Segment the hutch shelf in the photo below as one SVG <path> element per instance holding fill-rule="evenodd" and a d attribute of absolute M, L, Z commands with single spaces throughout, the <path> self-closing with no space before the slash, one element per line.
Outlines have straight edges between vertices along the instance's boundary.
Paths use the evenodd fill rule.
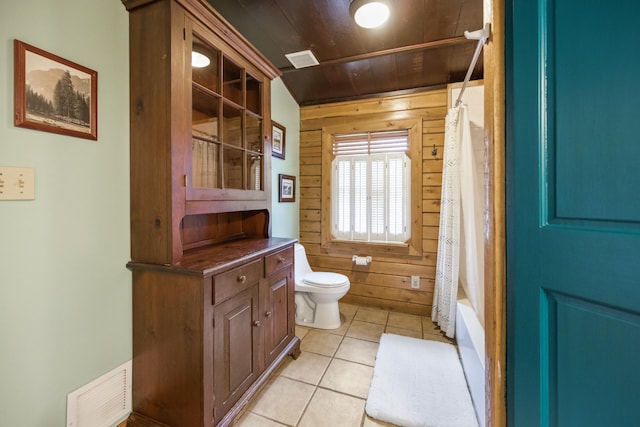
<path fill-rule="evenodd" d="M 271 122 L 270 81 L 281 73 L 204 0 L 121 0 L 129 14 L 130 65 L 131 261 L 126 265 L 133 273 L 133 411 L 128 421 L 129 426 L 211 427 L 228 425 L 286 355 L 298 356 L 300 344 L 294 333 L 293 239 L 270 238 L 271 181 Z"/>

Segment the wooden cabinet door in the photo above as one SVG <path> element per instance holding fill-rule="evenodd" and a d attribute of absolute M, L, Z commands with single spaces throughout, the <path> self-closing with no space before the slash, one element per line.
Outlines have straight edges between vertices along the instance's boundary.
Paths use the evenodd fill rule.
<path fill-rule="evenodd" d="M 214 391 L 215 397 L 214 414 L 216 424 L 252 384 L 259 375 L 258 360 L 259 325 L 257 317 L 259 289 L 257 284 L 243 291 L 237 295 L 221 303 L 214 308 Z"/>
<path fill-rule="evenodd" d="M 267 137 L 270 123 L 267 115 L 270 110 L 265 102 L 268 98 L 265 93 L 270 87 L 267 76 L 251 62 L 228 51 L 225 41 L 208 28 L 198 23 L 196 19 L 187 19 L 188 29 L 185 33 L 185 58 L 189 59 L 185 74 L 189 86 L 185 92 L 188 106 L 187 121 L 191 122 L 189 127 L 190 141 L 189 149 L 185 153 L 185 162 L 187 166 L 186 201 L 241 200 L 261 201 L 260 208 L 269 199 L 266 168 L 270 162 L 265 157 Z M 200 65 L 192 63 L 191 59 L 194 54 L 204 60 Z"/>
<path fill-rule="evenodd" d="M 293 316 L 288 315 L 295 311 L 293 300 L 293 269 L 290 267 L 279 271 L 267 279 L 267 286 L 265 286 L 265 291 L 262 316 L 264 321 L 263 329 L 264 337 L 264 350 L 265 366 L 267 366 L 279 355 L 289 342 L 294 334 L 294 327 Z"/>

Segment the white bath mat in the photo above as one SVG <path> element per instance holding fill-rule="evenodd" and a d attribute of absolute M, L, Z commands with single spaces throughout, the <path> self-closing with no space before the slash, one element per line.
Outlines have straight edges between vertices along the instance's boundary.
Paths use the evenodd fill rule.
<path fill-rule="evenodd" d="M 391 334 L 382 334 L 374 368 L 374 372 L 366 405 L 366 413 L 375 419 L 405 427 L 474 427 L 478 425 L 460 361 L 454 345 L 442 342 L 424 340 Z"/>

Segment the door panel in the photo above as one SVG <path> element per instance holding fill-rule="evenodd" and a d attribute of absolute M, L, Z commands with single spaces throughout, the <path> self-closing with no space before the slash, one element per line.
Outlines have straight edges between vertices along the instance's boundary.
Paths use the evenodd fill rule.
<path fill-rule="evenodd" d="M 640 65 L 634 26 L 640 17 L 640 3 L 629 0 L 616 2 L 565 0 L 517 0 L 507 3 L 507 237 L 507 329 L 507 401 L 510 426 L 569 426 L 634 425 L 636 421 L 637 391 L 640 387 L 640 370 L 636 367 L 640 346 L 640 152 L 640 138 L 634 125 L 640 117 L 635 71 Z"/>
<path fill-rule="evenodd" d="M 215 417 L 216 422 L 228 411 L 256 379 L 258 375 L 258 348 L 259 332 L 256 324 L 259 292 L 258 283 L 214 307 L 214 356 L 216 361 L 214 365 Z"/>
<path fill-rule="evenodd" d="M 292 311 L 295 312 L 295 308 L 292 303 L 293 281 L 292 282 L 293 268 L 288 268 L 279 272 L 269 278 L 269 282 L 265 297 L 266 297 L 265 307 L 267 311 L 265 315 L 264 339 L 265 363 L 270 364 L 289 342 L 293 332 L 293 324 L 288 316 Z"/>
<path fill-rule="evenodd" d="M 637 342 L 640 335 L 640 316 L 623 310 L 553 292 L 544 292 L 541 321 L 542 342 L 541 346 L 542 396 L 547 396 L 547 401 L 542 400 L 543 415 L 543 425 L 572 426 L 576 425 L 619 426 L 629 425 L 630 420 L 637 420 L 637 376 L 630 371 L 637 363 Z"/>
<path fill-rule="evenodd" d="M 556 0 L 542 3 L 541 31 L 546 37 L 546 52 L 542 52 L 545 65 L 546 93 L 545 101 L 548 111 L 545 119 L 547 144 L 545 156 L 549 159 L 550 189 L 555 191 L 556 216 L 561 218 L 611 222 L 630 222 L 629 226 L 637 228 L 640 215 L 640 198 L 637 193 L 640 186 L 640 174 L 634 172 L 638 167 L 640 148 L 637 130 L 638 110 L 638 91 L 634 89 L 637 70 L 629 60 L 638 49 L 634 30 L 638 18 L 631 1 L 616 2 L 614 7 L 603 1 L 580 2 Z"/>

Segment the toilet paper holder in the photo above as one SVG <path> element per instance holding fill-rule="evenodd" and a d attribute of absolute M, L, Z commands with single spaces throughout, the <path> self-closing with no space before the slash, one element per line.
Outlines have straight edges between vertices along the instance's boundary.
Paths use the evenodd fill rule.
<path fill-rule="evenodd" d="M 370 256 L 363 256 L 353 255 L 352 260 L 356 265 L 366 266 L 367 265 L 372 262 L 372 257 Z"/>

